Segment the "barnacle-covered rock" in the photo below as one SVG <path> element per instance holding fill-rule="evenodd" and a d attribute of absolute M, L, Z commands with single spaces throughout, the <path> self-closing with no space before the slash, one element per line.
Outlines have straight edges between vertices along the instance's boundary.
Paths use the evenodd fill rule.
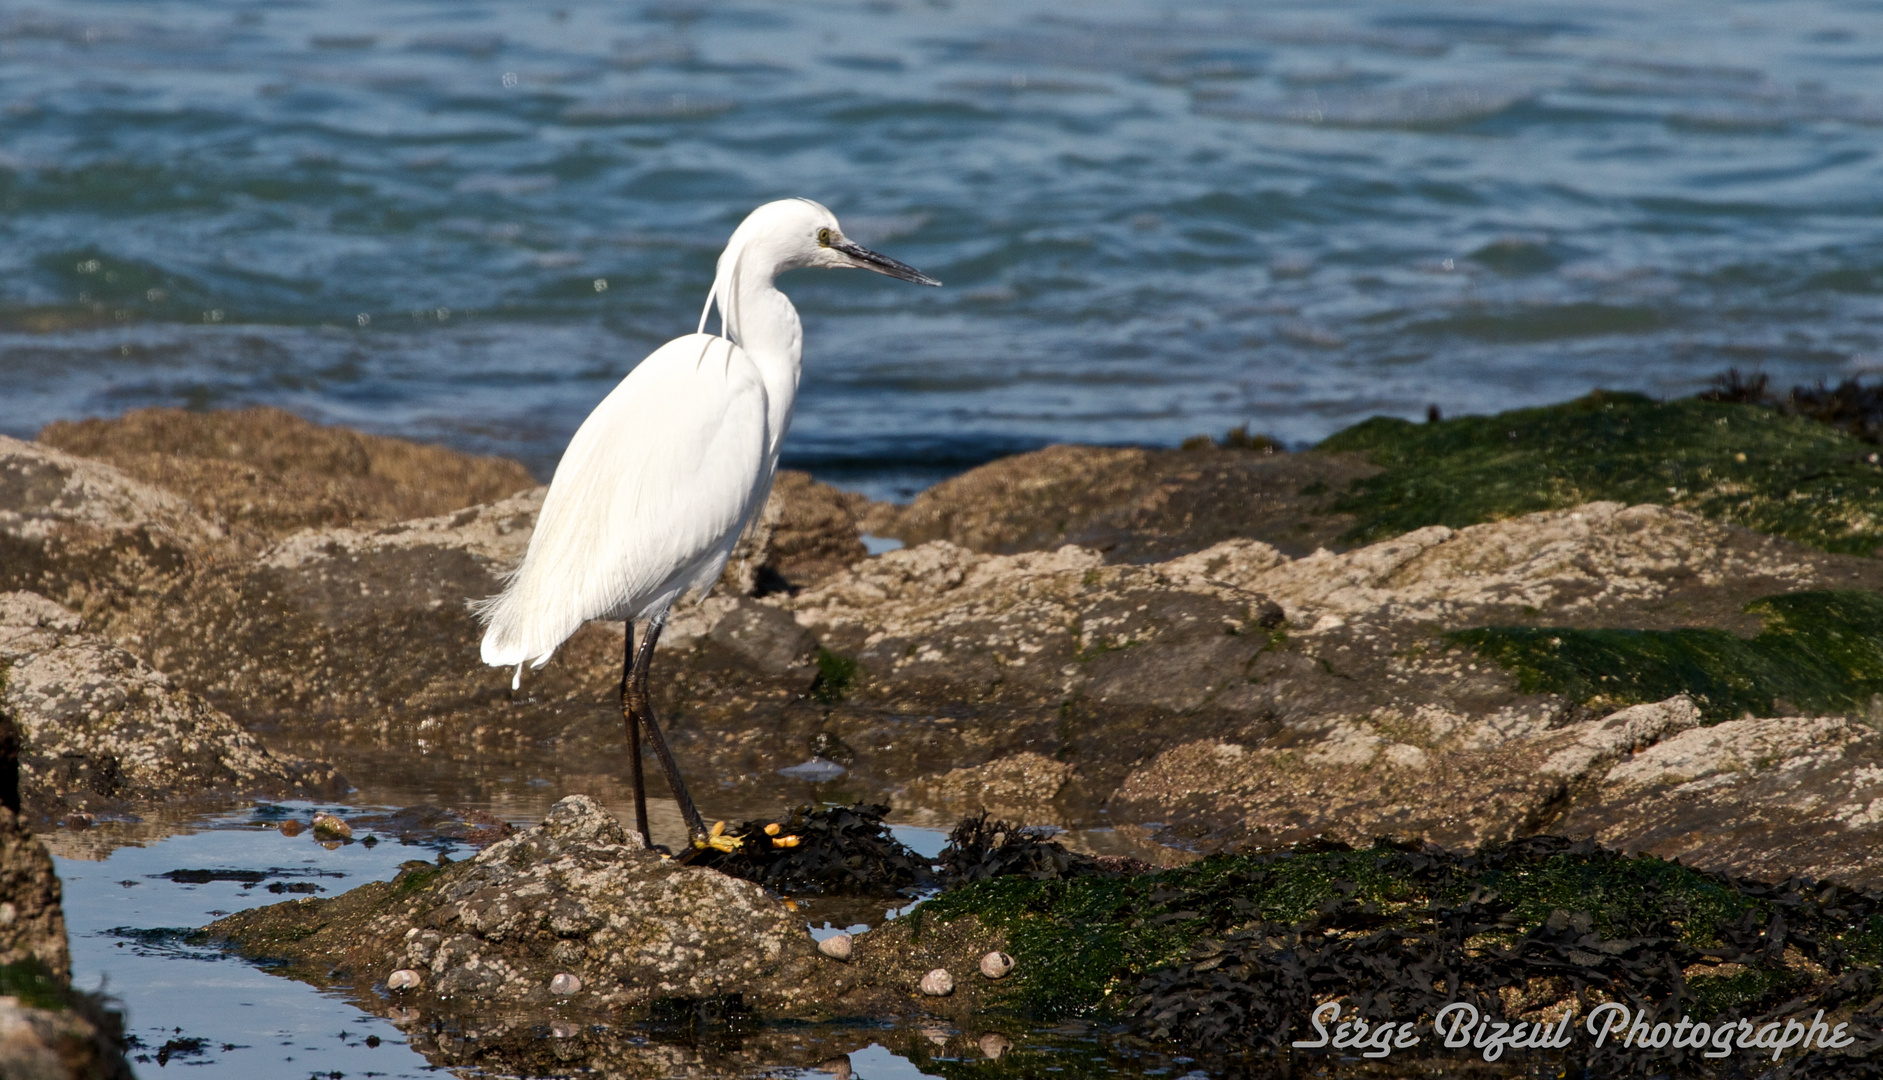
<path fill-rule="evenodd" d="M 682 866 L 648 849 L 586 795 L 559 801 L 541 825 L 489 846 L 472 859 L 440 867 L 416 863 L 392 882 L 370 884 L 333 899 L 299 901 L 237 913 L 207 928 L 242 952 L 286 958 L 328 977 L 332 968 L 367 983 L 389 969 L 410 969 L 422 978 L 402 995 L 464 1003 L 545 1002 L 562 998 L 571 976 L 591 1006 L 634 1008 L 667 998 L 703 999 L 731 993 L 784 1010 L 800 1004 L 806 993 L 804 976 L 818 963 L 808 930 L 779 902 L 754 884 L 705 869 Z"/>
<path fill-rule="evenodd" d="M 331 797 L 346 790 L 346 782 L 330 766 L 276 756 L 223 713 L 122 648 L 82 630 L 79 616 L 35 593 L 0 593 L 0 712 L 17 726 L 20 738 L 19 763 L 23 809 L 30 818 L 57 818 L 70 812 L 109 813 L 183 800 L 228 798 L 242 795 Z"/>

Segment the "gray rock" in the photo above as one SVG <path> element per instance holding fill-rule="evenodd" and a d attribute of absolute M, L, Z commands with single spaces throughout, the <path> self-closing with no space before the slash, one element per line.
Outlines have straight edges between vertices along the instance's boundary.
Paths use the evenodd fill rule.
<path fill-rule="evenodd" d="M 1883 736 L 1872 719 L 1787 717 L 1739 720 L 1684 730 L 1619 761 L 1601 773 L 1598 787 L 1570 807 L 1556 826 L 1570 835 L 1591 836 L 1607 845 L 1764 880 L 1781 880 L 1798 872 L 1870 889 L 1883 885 L 1883 866 L 1875 856 L 1883 842 Z"/>
<path fill-rule="evenodd" d="M 116 1016 L 70 1009 L 35 1008 L 12 996 L 0 996 L 0 1075 L 10 1080 L 133 1080 L 133 1074 L 118 1045 L 121 1032 Z"/>
<path fill-rule="evenodd" d="M 108 813 L 192 799 L 226 799 L 242 795 L 330 797 L 346 791 L 346 783 L 330 766 L 276 757 L 228 717 L 125 650 L 81 630 L 79 617 L 42 596 L 24 592 L 0 593 L 0 711 L 18 727 L 22 742 L 19 762 L 24 809 L 30 817 L 62 817 L 69 812 Z"/>
<path fill-rule="evenodd" d="M 1322 453 L 1287 454 L 1186 444 L 1185 450 L 1166 450 L 1060 445 L 996 460 L 934 486 L 903 507 L 874 503 L 864 512 L 864 531 L 917 544 L 940 539 L 978 552 L 1008 554 L 1072 544 L 1100 552 L 1109 563 L 1158 562 L 1202 550 L 1227 539 L 1260 539 L 1290 554 L 1305 554 L 1323 546 L 1334 546 L 1353 521 L 1328 506 L 1354 481 L 1381 471 L 1357 455 Z"/>
<path fill-rule="evenodd" d="M 35 591 L 103 626 L 153 603 L 182 580 L 225 538 L 220 526 L 200 515 L 185 499 L 130 477 L 114 467 L 38 445 L 0 436 L 0 591 Z"/>
<path fill-rule="evenodd" d="M 423 979 L 401 998 L 474 1003 L 547 1003 L 557 976 L 574 976 L 590 1006 L 631 1009 L 665 997 L 705 998 L 735 992 L 785 1010 L 803 1002 L 804 976 L 815 963 L 815 947 L 800 920 L 756 885 L 708 870 L 683 867 L 645 848 L 589 797 L 574 795 L 557 803 L 541 825 L 493 845 L 472 859 L 443 868 L 414 868 L 398 881 L 366 886 L 334 899 L 297 902 L 239 913 L 212 925 L 208 931 L 240 948 L 266 952 L 325 971 L 337 966 L 368 982 L 393 969 L 415 969 Z"/>
<path fill-rule="evenodd" d="M 763 677 L 799 680 L 808 688 L 816 673 L 815 656 L 817 645 L 815 638 L 788 613 L 776 607 L 739 598 L 713 622 L 701 647 L 721 653 L 726 666 Z M 699 662 L 708 665 L 715 660 L 710 654 Z"/>

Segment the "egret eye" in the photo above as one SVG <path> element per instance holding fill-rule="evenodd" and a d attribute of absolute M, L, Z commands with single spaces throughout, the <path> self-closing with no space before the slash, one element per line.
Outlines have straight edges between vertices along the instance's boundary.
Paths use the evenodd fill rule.
<path fill-rule="evenodd" d="M 827 227 L 818 229 L 817 236 L 817 241 L 820 247 L 829 247 L 831 238 L 831 230 Z"/>

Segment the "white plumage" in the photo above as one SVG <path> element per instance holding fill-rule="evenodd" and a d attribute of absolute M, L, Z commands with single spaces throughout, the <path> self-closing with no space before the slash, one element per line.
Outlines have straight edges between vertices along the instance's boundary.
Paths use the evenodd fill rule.
<path fill-rule="evenodd" d="M 632 370 L 582 423 L 559 463 L 525 556 L 502 593 L 477 605 L 487 625 L 480 652 L 486 665 L 541 665 L 588 619 L 660 618 L 689 589 L 704 593 L 716 581 L 741 532 L 766 499 L 793 407 L 800 372 L 801 330 L 796 311 L 774 284 L 777 274 L 796 267 L 864 268 L 924 284 L 938 284 L 906 266 L 847 241 L 831 211 L 810 200 L 794 199 L 762 205 L 738 227 L 722 255 L 700 328 L 716 305 L 723 335 L 690 334 L 664 344 Z"/>
<path fill-rule="evenodd" d="M 738 535 L 769 488 L 773 463 L 766 388 L 755 364 L 739 347 L 722 337 L 694 333 L 667 343 L 636 367 L 595 409 L 572 438 L 545 499 L 522 566 L 502 594 L 488 604 L 481 658 L 489 665 L 543 664 L 587 619 L 634 619 L 667 606 L 690 588 L 706 589 L 717 579 Z"/>

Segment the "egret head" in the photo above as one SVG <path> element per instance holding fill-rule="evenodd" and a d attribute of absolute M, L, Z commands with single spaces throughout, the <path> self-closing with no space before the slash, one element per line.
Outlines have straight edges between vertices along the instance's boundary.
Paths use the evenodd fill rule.
<path fill-rule="evenodd" d="M 756 208 L 735 231 L 723 258 L 759 259 L 770 262 L 774 273 L 796 268 L 848 269 L 862 268 L 916 284 L 936 286 L 941 284 L 904 263 L 872 251 L 847 238 L 833 212 L 815 201 L 800 198 L 775 201 Z"/>

